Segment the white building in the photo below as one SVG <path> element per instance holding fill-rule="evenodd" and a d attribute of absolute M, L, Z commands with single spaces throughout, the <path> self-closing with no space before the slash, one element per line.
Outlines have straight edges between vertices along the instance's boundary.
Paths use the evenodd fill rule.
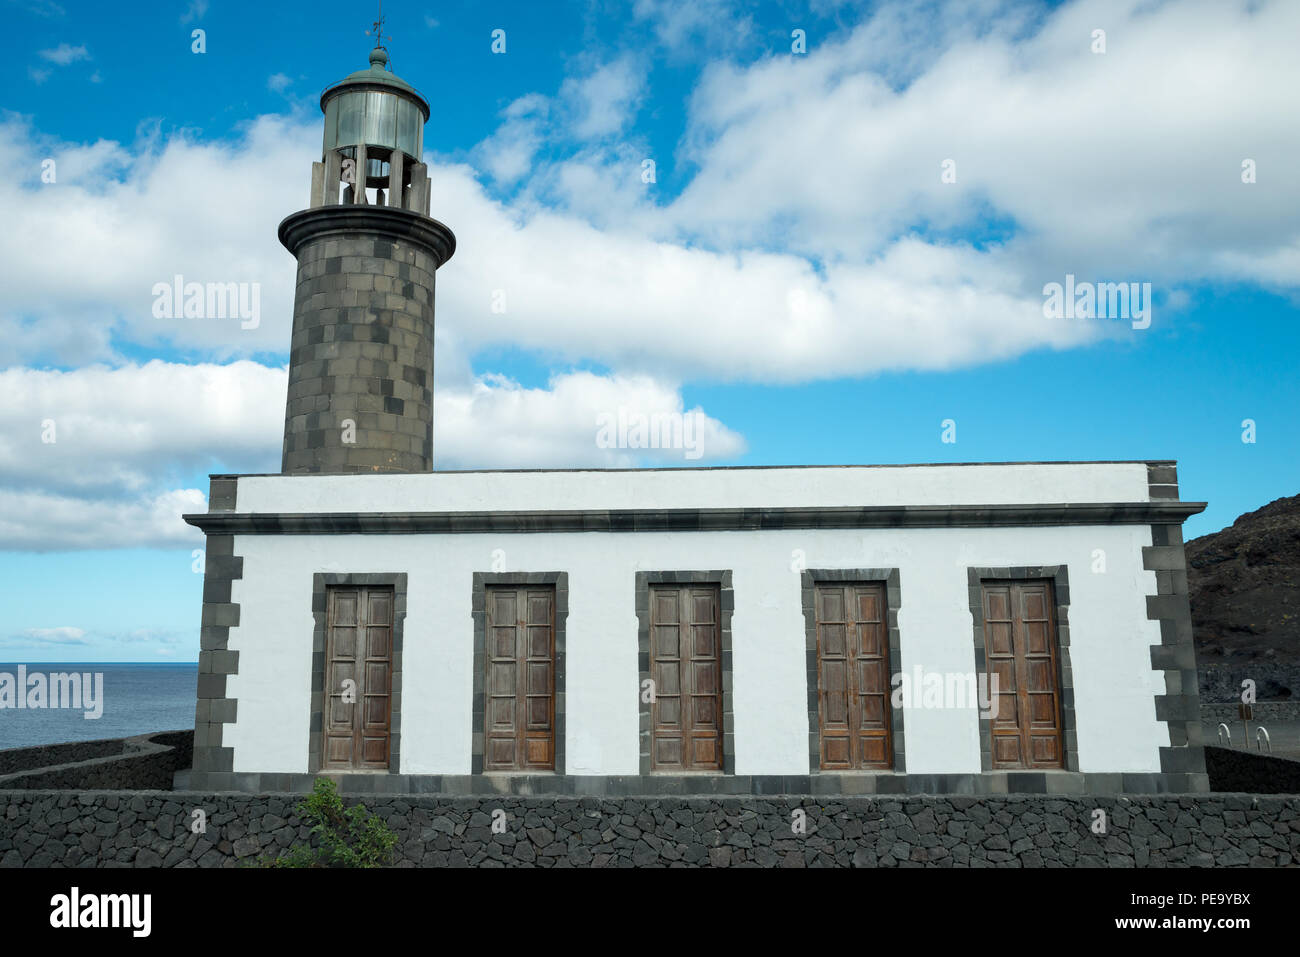
<path fill-rule="evenodd" d="M 282 475 L 213 476 L 209 512 L 185 517 L 208 535 L 192 788 L 306 791 L 317 772 L 338 776 L 346 789 L 383 792 L 686 793 L 1118 792 L 1206 790 L 1181 524 L 1205 505 L 1179 501 L 1175 465 L 1168 461 L 766 468 L 432 472 L 433 277 L 456 249 L 451 230 L 427 216 L 430 195 L 419 155 L 427 102 L 389 72 L 378 48 L 370 66 L 323 93 L 324 155 L 313 171 L 311 207 L 284 220 L 279 235 L 299 262 Z"/>

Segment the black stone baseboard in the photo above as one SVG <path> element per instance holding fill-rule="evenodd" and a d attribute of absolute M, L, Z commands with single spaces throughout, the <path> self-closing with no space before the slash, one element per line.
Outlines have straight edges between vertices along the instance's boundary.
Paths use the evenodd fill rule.
<path fill-rule="evenodd" d="M 889 795 L 1088 795 L 1202 793 L 1209 790 L 1208 776 L 1200 773 L 1136 772 L 1111 773 L 1055 771 L 1013 771 L 958 774 L 914 774 L 883 772 L 819 773 L 804 775 L 591 775 L 501 774 L 453 775 L 382 773 L 269 773 L 191 771 L 177 783 L 196 790 L 251 793 L 309 793 L 317 776 L 333 779 L 342 793 L 362 795 L 441 795 L 451 797 L 482 795 L 612 797 L 685 796 L 749 796 L 782 795 L 819 797 Z"/>

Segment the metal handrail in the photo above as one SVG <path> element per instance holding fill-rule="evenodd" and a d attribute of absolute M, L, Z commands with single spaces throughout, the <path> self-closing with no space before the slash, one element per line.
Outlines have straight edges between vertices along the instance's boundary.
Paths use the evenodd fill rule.
<path fill-rule="evenodd" d="M 1231 732 L 1229 726 L 1225 723 L 1220 722 L 1218 726 L 1218 740 L 1221 746 L 1223 744 L 1225 735 L 1227 739 L 1227 747 L 1231 747 Z"/>
<path fill-rule="evenodd" d="M 1255 739 L 1256 748 L 1259 750 L 1264 750 L 1260 747 L 1259 740 L 1261 735 L 1263 736 L 1264 740 L 1268 747 L 1268 752 L 1271 753 L 1271 739 L 1266 729 L 1262 725 L 1257 727 Z"/>

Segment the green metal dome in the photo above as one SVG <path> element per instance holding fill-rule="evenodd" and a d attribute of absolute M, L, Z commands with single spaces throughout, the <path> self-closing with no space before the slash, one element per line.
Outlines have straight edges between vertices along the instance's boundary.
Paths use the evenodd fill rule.
<path fill-rule="evenodd" d="M 322 112 L 326 112 L 326 104 L 329 99 L 347 90 L 354 89 L 388 91 L 408 97 L 420 107 L 426 123 L 430 115 L 430 108 L 427 100 L 411 85 L 386 69 L 388 58 L 387 52 L 381 47 L 376 47 L 369 54 L 370 68 L 357 71 L 325 89 L 321 95 L 320 103 Z"/>

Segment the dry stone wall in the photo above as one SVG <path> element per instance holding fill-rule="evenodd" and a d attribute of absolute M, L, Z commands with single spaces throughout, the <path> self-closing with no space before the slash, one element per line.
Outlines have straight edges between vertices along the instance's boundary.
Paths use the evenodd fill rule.
<path fill-rule="evenodd" d="M 1041 796 L 804 799 L 743 797 L 717 798 L 370 797 L 364 802 L 398 834 L 395 866 L 570 867 L 814 867 L 1295 866 L 1300 859 L 1300 797 L 1232 795 L 1095 798 L 1045 798 Z M 297 819 L 297 796 L 224 793 L 0 791 L 0 866 L 229 867 L 254 864 L 309 839 L 309 830 Z M 1093 833 L 1098 809 L 1105 813 L 1105 833 Z M 195 810 L 203 810 L 204 831 L 194 833 Z"/>

